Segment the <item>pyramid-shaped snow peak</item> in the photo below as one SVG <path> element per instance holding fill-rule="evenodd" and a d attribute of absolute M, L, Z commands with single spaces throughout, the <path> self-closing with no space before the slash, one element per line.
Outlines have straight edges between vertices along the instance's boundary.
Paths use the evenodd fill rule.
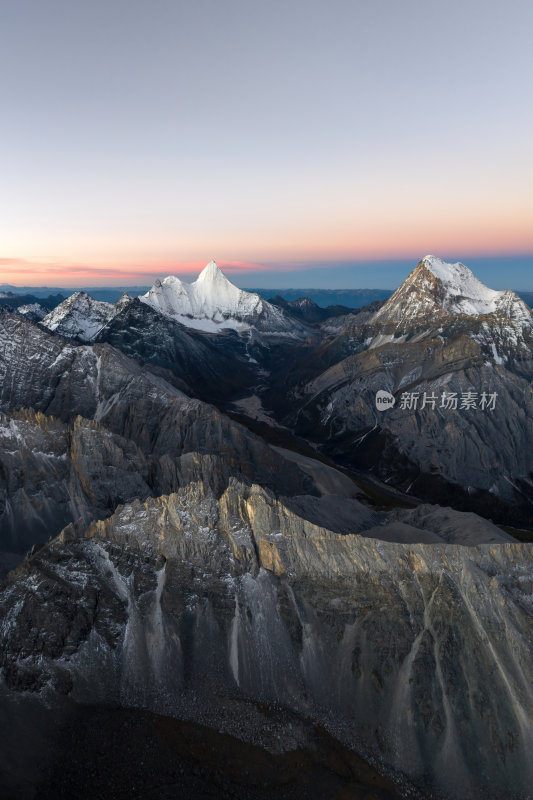
<path fill-rule="evenodd" d="M 236 330 L 247 330 L 260 322 L 275 331 L 286 329 L 288 324 L 283 314 L 264 300 L 257 294 L 242 290 L 232 284 L 212 259 L 205 267 L 194 282 L 188 283 L 175 276 L 169 276 L 161 281 L 156 281 L 150 290 L 139 299 L 166 316 L 173 318 L 186 326 L 212 332 L 224 328 L 232 328 Z"/>
<path fill-rule="evenodd" d="M 124 306 L 123 298 L 116 304 L 96 300 L 90 295 L 83 291 L 78 291 L 70 296 L 44 317 L 42 324 L 49 329 L 67 337 L 77 338 L 83 341 L 92 341 L 101 330 Z"/>
<path fill-rule="evenodd" d="M 467 266 L 461 263 L 449 263 L 435 256 L 429 255 L 421 260 L 407 278 L 374 317 L 376 321 L 401 323 L 430 315 L 464 314 L 474 316 L 486 314 L 497 314 L 530 326 L 533 322 L 531 311 L 521 298 L 510 290 L 497 291 L 489 288 L 478 279 Z"/>

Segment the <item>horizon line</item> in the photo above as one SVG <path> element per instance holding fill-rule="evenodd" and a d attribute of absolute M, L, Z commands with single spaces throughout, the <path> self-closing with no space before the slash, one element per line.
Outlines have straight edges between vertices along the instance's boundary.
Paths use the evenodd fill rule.
<path fill-rule="evenodd" d="M 371 290 L 384 291 L 400 284 L 404 278 L 392 273 L 400 270 L 407 275 L 423 257 L 410 257 L 352 259 L 348 258 L 327 260 L 262 262 L 222 260 L 217 264 L 233 282 L 246 284 L 243 289 L 282 290 L 332 291 Z M 183 261 L 153 266 L 136 264 L 105 267 L 39 258 L 20 258 L 0 257 L 0 285 L 7 289 L 43 289 L 68 291 L 82 289 L 144 288 L 169 275 L 175 275 L 186 281 L 194 280 L 205 266 L 203 261 Z M 488 254 L 452 255 L 443 257 L 448 262 L 484 262 L 472 266 L 475 273 L 481 266 L 492 271 L 500 260 L 514 261 L 517 268 L 522 272 L 524 263 L 533 260 L 533 253 L 493 253 Z M 521 283 L 531 275 L 528 269 L 527 276 L 516 274 Z M 376 270 L 376 276 L 362 275 L 363 271 Z M 520 291 L 533 291 L 533 286 L 527 288 L 522 284 Z M 499 276 L 492 275 L 491 283 L 499 282 Z M 283 285 L 288 278 L 292 284 L 288 287 Z M 333 284 L 327 285 L 330 276 Z M 313 286 L 315 279 L 318 285 Z"/>

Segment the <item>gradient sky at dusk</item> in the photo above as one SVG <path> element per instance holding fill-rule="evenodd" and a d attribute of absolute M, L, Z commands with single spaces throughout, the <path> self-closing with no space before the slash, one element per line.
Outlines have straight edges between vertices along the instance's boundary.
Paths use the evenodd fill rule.
<path fill-rule="evenodd" d="M 533 289 L 533 105 L 531 101 L 533 5 L 530 0 L 401 0 L 270 0 L 264 3 L 247 0 L 2 0 L 1 15 L 0 282 L 62 286 L 146 283 L 163 274 L 195 272 L 214 256 L 242 286 L 395 286 L 417 260 L 428 252 L 464 261 L 493 286 Z"/>

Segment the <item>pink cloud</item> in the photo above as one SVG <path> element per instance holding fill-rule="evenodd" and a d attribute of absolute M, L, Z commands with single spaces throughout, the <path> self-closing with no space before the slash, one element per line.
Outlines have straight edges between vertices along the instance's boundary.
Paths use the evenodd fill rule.
<path fill-rule="evenodd" d="M 104 284 L 110 281 L 126 283 L 136 282 L 145 283 L 151 282 L 156 278 L 171 274 L 189 275 L 193 276 L 200 273 L 207 261 L 167 261 L 154 264 L 122 264 L 105 266 L 67 262 L 59 260 L 38 258 L 20 258 L 0 257 L 0 282 L 11 282 L 32 285 L 43 283 L 70 286 L 84 284 L 98 285 L 100 283 Z M 231 274 L 246 273 L 272 268 L 266 265 L 253 262 L 237 261 L 218 261 L 219 267 Z"/>
<path fill-rule="evenodd" d="M 0 257 L 0 266 L 24 265 L 32 263 L 25 259 L 8 257 Z"/>

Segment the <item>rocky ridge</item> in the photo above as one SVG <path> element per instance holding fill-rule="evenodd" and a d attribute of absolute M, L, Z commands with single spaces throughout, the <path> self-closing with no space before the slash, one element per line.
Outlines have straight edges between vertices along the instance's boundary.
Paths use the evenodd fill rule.
<path fill-rule="evenodd" d="M 190 398 L 151 369 L 144 368 L 107 344 L 75 345 L 40 328 L 23 318 L 9 315 L 0 318 L 0 411 L 0 467 L 5 478 L 0 485 L 0 520 L 2 524 L 2 549 L 19 551 L 56 533 L 68 521 L 81 518 L 87 521 L 110 514 L 120 502 L 170 492 L 187 481 L 201 478 L 205 459 L 218 463 L 218 469 L 210 471 L 211 488 L 216 489 L 232 474 L 255 480 L 288 495 L 315 491 L 310 477 L 259 438 L 206 403 Z"/>
<path fill-rule="evenodd" d="M 69 527 L 11 574 L 2 594 L 2 674 L 10 691 L 38 692 L 50 701 L 65 692 L 79 702 L 118 702 L 217 725 L 219 729 L 277 748 L 253 723 L 231 713 L 244 700 L 279 704 L 322 723 L 344 742 L 420 790 L 458 798 L 527 797 L 531 783 L 532 652 L 531 577 L 532 547 L 512 542 L 466 546 L 443 543 L 398 544 L 363 536 L 335 534 L 300 517 L 262 487 L 245 485 L 232 478 L 218 499 L 200 483 L 192 483 L 172 495 L 124 505 L 107 520 Z M 442 526 L 442 509 L 423 509 L 402 513 L 405 526 Z M 466 521 L 448 511 L 448 525 L 459 531 Z"/>
<path fill-rule="evenodd" d="M 256 344 L 248 334 L 240 336 L 231 329 L 223 329 L 216 333 L 209 334 L 186 327 L 174 319 L 163 315 L 139 299 L 135 299 L 117 314 L 97 335 L 95 341 L 101 343 L 108 343 L 128 356 L 170 370 L 180 381 L 179 386 L 188 394 L 202 399 L 221 402 L 226 397 L 257 382 L 258 359 L 264 351 L 260 344 Z"/>

